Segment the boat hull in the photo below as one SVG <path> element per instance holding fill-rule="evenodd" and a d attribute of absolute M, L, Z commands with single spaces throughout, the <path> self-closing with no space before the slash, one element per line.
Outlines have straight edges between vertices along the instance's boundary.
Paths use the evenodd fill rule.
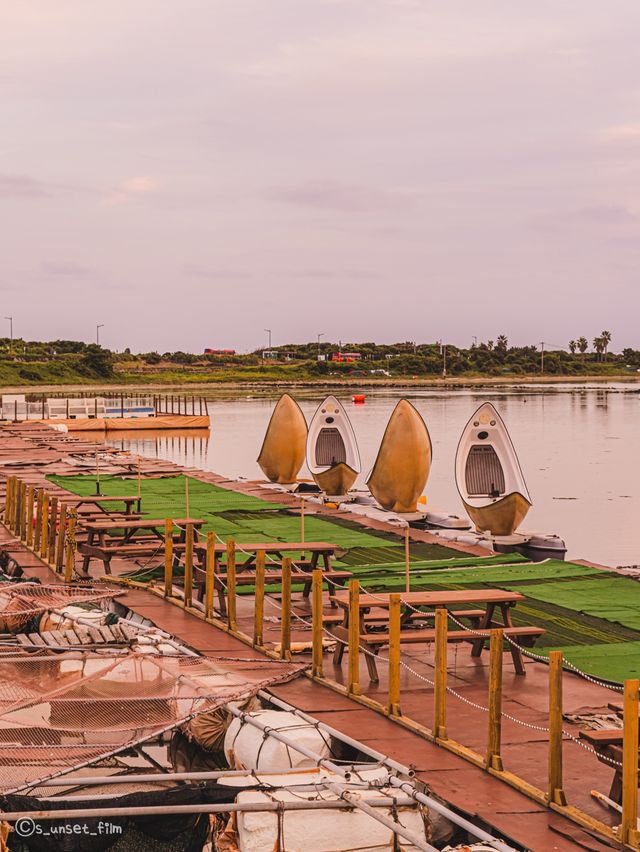
<path fill-rule="evenodd" d="M 429 476 L 432 458 L 432 447 L 429 433 L 423 419 L 414 407 L 406 400 L 401 400 L 395 408 L 387 425 L 374 466 L 367 482 L 370 491 L 380 506 L 385 510 L 400 513 L 411 513 L 417 511 L 417 502 L 424 490 Z"/>
<path fill-rule="evenodd" d="M 510 535 L 516 530 L 527 514 L 532 504 L 521 494 L 515 492 L 485 506 L 479 507 L 470 505 L 467 501 L 463 501 L 466 511 L 475 525 L 477 530 L 481 532 L 489 532 L 493 535 L 502 536 Z"/>
<path fill-rule="evenodd" d="M 345 463 L 340 463 L 320 472 L 311 474 L 320 489 L 326 494 L 330 496 L 339 496 L 346 495 L 355 482 L 358 472 Z"/>
<path fill-rule="evenodd" d="M 299 405 L 286 393 L 279 400 L 272 414 L 257 462 L 267 478 L 273 483 L 286 484 L 294 483 L 304 462 L 307 436 L 307 424 Z"/>

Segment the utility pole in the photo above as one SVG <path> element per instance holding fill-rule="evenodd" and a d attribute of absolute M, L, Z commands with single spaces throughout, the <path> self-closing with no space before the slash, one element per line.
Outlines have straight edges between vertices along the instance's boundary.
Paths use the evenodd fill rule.
<path fill-rule="evenodd" d="M 324 337 L 324 333 L 319 333 L 317 336 L 317 360 L 321 359 L 320 358 L 320 347 L 321 345 L 320 340 L 323 335 Z"/>
<path fill-rule="evenodd" d="M 543 373 L 544 371 L 544 349 L 545 343 L 543 340 L 540 344 L 541 348 L 541 361 L 540 372 Z"/>
<path fill-rule="evenodd" d="M 104 324 L 97 324 L 96 327 L 96 345 L 100 345 L 99 335 L 100 333 L 100 329 L 104 327 Z"/>
<path fill-rule="evenodd" d="M 443 358 L 442 378 L 446 380 L 447 372 L 447 360 L 446 362 L 447 354 L 447 346 L 441 340 L 440 343 L 441 351 Z"/>
<path fill-rule="evenodd" d="M 477 336 L 473 335 L 472 338 L 473 341 L 472 348 L 475 348 L 477 345 Z"/>

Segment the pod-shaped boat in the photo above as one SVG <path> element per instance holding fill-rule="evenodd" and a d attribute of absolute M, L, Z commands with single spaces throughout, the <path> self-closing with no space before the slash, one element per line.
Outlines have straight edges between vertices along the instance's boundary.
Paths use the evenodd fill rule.
<path fill-rule="evenodd" d="M 311 421 L 307 438 L 306 453 L 307 464 L 311 474 L 321 490 L 330 496 L 341 496 L 346 494 L 353 485 L 361 469 L 360 459 L 354 431 L 345 410 L 334 396 L 328 396 L 318 408 Z"/>
<path fill-rule="evenodd" d="M 397 404 L 387 424 L 375 462 L 367 482 L 370 491 L 380 506 L 385 510 L 401 513 L 412 513 L 417 511 L 417 502 L 424 489 L 429 476 L 432 459 L 432 444 L 426 424 L 416 408 L 406 399 L 402 399 Z"/>
<path fill-rule="evenodd" d="M 290 484 L 295 482 L 298 473 L 304 462 L 307 431 L 307 425 L 304 415 L 296 401 L 289 394 L 284 394 L 279 399 L 271 416 L 257 462 L 271 483 Z"/>
<path fill-rule="evenodd" d="M 484 403 L 475 413 L 465 427 L 458 445 L 455 464 L 456 484 L 466 510 L 477 529 L 498 536 L 511 535 L 523 520 L 532 504 L 516 452 L 504 422 L 492 403 Z"/>

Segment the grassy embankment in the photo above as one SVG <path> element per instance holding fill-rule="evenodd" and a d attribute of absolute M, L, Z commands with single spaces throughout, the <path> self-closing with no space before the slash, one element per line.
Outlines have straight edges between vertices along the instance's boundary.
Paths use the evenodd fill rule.
<path fill-rule="evenodd" d="M 19 363 L 0 362 L 0 389 L 61 387 L 120 386 L 132 387 L 222 385 L 329 385 L 353 387 L 398 386 L 423 386 L 449 384 L 566 382 L 602 380 L 616 380 L 639 381 L 640 375 L 613 364 L 590 364 L 588 374 L 550 374 L 512 373 L 499 375 L 477 371 L 469 371 L 444 379 L 436 375 L 397 375 L 389 376 L 371 375 L 363 371 L 318 374 L 307 362 L 252 366 L 186 366 L 167 363 L 144 368 L 137 366 L 132 370 L 130 363 L 115 364 L 113 373 L 110 377 L 96 375 L 78 367 L 72 359 L 30 363 L 27 369 Z"/>

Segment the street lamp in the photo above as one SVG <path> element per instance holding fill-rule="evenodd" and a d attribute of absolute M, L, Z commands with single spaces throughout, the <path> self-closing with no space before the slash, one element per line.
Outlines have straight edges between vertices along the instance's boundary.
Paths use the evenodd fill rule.
<path fill-rule="evenodd" d="M 317 356 L 319 361 L 320 355 L 320 345 L 321 347 L 320 338 L 325 335 L 323 334 L 325 333 L 319 333 L 317 336 Z"/>
<path fill-rule="evenodd" d="M 96 327 L 96 341 L 97 345 L 100 345 L 99 337 L 100 329 L 104 327 L 104 324 L 97 324 Z"/>

